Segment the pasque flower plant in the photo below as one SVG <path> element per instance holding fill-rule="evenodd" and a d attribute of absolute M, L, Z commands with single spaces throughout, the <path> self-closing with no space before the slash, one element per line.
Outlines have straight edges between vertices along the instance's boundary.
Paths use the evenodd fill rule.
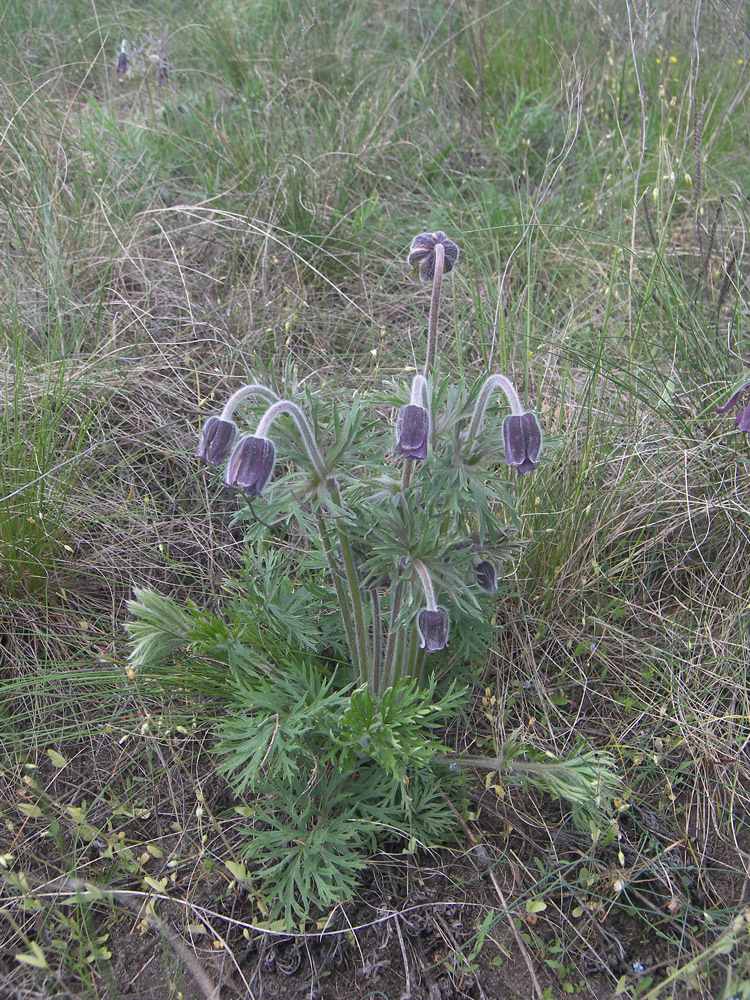
<path fill-rule="evenodd" d="M 465 623 L 486 615 L 481 597 L 498 591 L 498 564 L 510 554 L 509 536 L 517 517 L 509 482 L 496 474 L 503 463 L 522 476 L 539 466 L 544 438 L 538 416 L 523 405 L 514 385 L 505 374 L 486 374 L 469 393 L 450 383 L 439 370 L 439 315 L 443 278 L 457 267 L 460 249 L 443 231 L 421 233 L 414 238 L 406 261 L 432 289 L 423 369 L 412 378 L 405 403 L 399 386 L 387 400 L 395 411 L 391 434 L 379 432 L 377 424 L 364 425 L 361 404 L 355 403 L 343 421 L 336 415 L 333 439 L 321 431 L 320 400 L 309 399 L 306 407 L 296 400 L 279 398 L 267 385 L 251 383 L 231 395 L 222 412 L 206 419 L 196 455 L 208 464 L 226 464 L 224 483 L 249 498 L 269 496 L 269 512 L 262 522 L 283 521 L 302 494 L 282 479 L 277 492 L 273 478 L 277 460 L 294 460 L 307 473 L 302 491 L 311 516 L 295 518 L 308 536 L 307 543 L 324 557 L 340 614 L 346 653 L 358 677 L 377 698 L 404 677 L 422 678 L 426 658 L 448 647 L 453 615 Z M 240 435 L 233 415 L 246 398 L 265 405 L 253 432 Z M 489 405 L 499 391 L 511 410 L 503 420 L 488 416 Z M 276 419 L 291 418 L 282 431 L 283 443 L 270 437 Z M 357 476 L 346 460 L 359 457 Z"/>
<path fill-rule="evenodd" d="M 222 410 L 205 418 L 197 450 L 198 462 L 223 473 L 223 484 L 238 498 L 236 519 L 247 539 L 247 566 L 242 580 L 225 580 L 222 614 L 213 615 L 144 589 L 136 589 L 130 624 L 132 673 L 178 662 L 180 691 L 185 676 L 198 677 L 222 703 L 216 727 L 218 766 L 238 796 L 253 792 L 253 815 L 242 856 L 256 866 L 252 876 L 272 918 L 282 914 L 290 928 L 314 906 L 326 909 L 351 895 L 366 853 L 399 835 L 412 851 L 417 843 L 444 843 L 456 825 L 447 797 L 460 788 L 459 761 L 439 738 L 447 719 L 454 718 L 466 698 L 458 683 L 438 686 L 438 669 L 481 657 L 499 592 L 503 562 L 515 554 L 517 485 L 539 466 L 544 442 L 540 423 L 504 373 L 486 373 L 471 387 L 450 380 L 440 365 L 439 323 L 442 280 L 459 266 L 459 247 L 441 231 L 420 233 L 412 242 L 407 262 L 431 288 L 423 367 L 370 398 L 362 390 L 343 402 L 340 392 L 298 392 L 293 364 L 287 366 L 282 393 L 254 380 L 232 393 Z M 526 783 L 550 773 L 548 788 L 580 808 L 582 798 L 600 801 L 610 787 L 588 757 L 578 757 L 565 786 L 562 763 L 517 762 L 522 748 L 504 746 L 498 759 L 466 758 L 464 762 L 510 773 L 517 764 Z"/>

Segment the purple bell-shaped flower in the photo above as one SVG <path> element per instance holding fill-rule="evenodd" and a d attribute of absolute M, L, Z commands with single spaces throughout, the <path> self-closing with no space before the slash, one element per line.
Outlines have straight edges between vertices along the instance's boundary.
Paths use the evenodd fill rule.
<path fill-rule="evenodd" d="M 241 439 L 235 448 L 230 458 L 225 477 L 225 486 L 239 488 L 248 496 L 262 496 L 272 474 L 275 463 L 276 454 L 273 442 L 268 438 L 249 435 Z"/>
<path fill-rule="evenodd" d="M 204 423 L 196 456 L 212 465 L 222 464 L 229 457 L 237 432 L 237 427 L 234 422 L 214 415 L 208 418 Z"/>
<path fill-rule="evenodd" d="M 426 408 L 420 405 L 408 404 L 401 409 L 397 426 L 397 451 L 406 458 L 423 460 L 426 456 L 430 427 L 429 413 Z"/>
<path fill-rule="evenodd" d="M 421 647 L 428 652 L 434 652 L 444 649 L 448 644 L 450 625 L 450 620 L 447 610 L 441 606 L 437 606 L 435 610 L 424 609 L 420 611 L 417 617 L 417 627 L 420 639 Z"/>
<path fill-rule="evenodd" d="M 519 414 L 512 414 L 506 417 L 503 423 L 503 431 L 506 461 L 509 466 L 516 468 L 519 474 L 525 474 L 533 471 L 537 468 L 542 448 L 542 434 L 537 415 L 530 411 Z"/>

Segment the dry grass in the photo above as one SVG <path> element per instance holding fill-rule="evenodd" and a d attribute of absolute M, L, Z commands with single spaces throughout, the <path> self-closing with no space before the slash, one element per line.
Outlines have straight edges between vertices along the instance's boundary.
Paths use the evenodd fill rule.
<path fill-rule="evenodd" d="M 192 12 L 75 7 L 76 29 L 61 5 L 50 5 L 41 27 L 14 2 L 3 15 L 6 116 L 0 127 L 0 214 L 7 268 L 0 294 L 0 367 L 5 399 L 0 425 L 0 691 L 2 812 L 9 877 L 28 876 L 28 887 L 6 880 L 0 986 L 32 998 L 46 976 L 67 996 L 120 995 L 95 907 L 67 908 L 77 889 L 50 889 L 49 879 L 108 880 L 119 891 L 149 893 L 145 878 L 167 879 L 171 922 L 205 926 L 195 948 L 212 977 L 240 962 L 243 934 L 263 917 L 217 912 L 229 895 L 226 861 L 237 857 L 236 818 L 210 758 L 212 706 L 184 689 L 177 700 L 157 682 L 134 687 L 123 670 L 125 604 L 135 583 L 219 608 L 224 578 L 241 566 L 244 540 L 232 521 L 235 507 L 191 458 L 200 420 L 251 373 L 281 386 L 289 359 L 303 384 L 347 393 L 400 377 L 418 352 L 423 306 L 404 272 L 403 252 L 414 232 L 439 225 L 462 244 L 461 268 L 445 305 L 450 355 L 469 380 L 488 363 L 512 372 L 560 445 L 527 489 L 538 502 L 523 523 L 527 547 L 516 571 L 518 596 L 498 607 L 498 633 L 488 663 L 476 669 L 498 698 L 495 718 L 481 711 L 456 744 L 482 749 L 520 726 L 537 745 L 564 753 L 580 739 L 615 750 L 625 778 L 624 863 L 564 837 L 548 804 L 516 796 L 504 804 L 505 831 L 485 798 L 485 840 L 499 857 L 510 850 L 514 906 L 542 893 L 551 910 L 525 929 L 537 957 L 561 940 L 567 966 L 604 947 L 595 923 L 603 909 L 631 950 L 649 933 L 662 942 L 655 960 L 679 967 L 708 955 L 664 997 L 739 996 L 750 980 L 738 950 L 723 958 L 709 951 L 745 900 L 750 842 L 748 835 L 747 443 L 712 411 L 747 366 L 746 236 L 748 40 L 741 4 L 679 6 L 678 20 L 633 7 L 633 38 L 620 5 L 599 4 L 594 28 L 587 11 L 534 4 L 519 24 L 519 4 L 471 6 L 331 3 L 260 5 L 250 24 L 232 2 L 208 3 L 195 27 Z M 170 37 L 171 85 L 114 77 L 120 35 L 159 32 L 163 23 Z M 624 904 L 609 875 L 641 866 L 652 874 Z M 570 913 L 582 897 L 581 857 L 591 870 L 586 928 Z M 611 995 L 620 973 L 589 978 L 580 995 Z M 41 944 L 50 968 L 22 967 L 13 957 Z M 680 866 L 653 874 L 673 841 L 680 843 Z M 550 996 L 563 995 L 574 974 L 558 970 Z M 121 938 L 134 934 L 135 918 L 117 911 Z M 225 941 L 220 963 L 201 944 Z M 551 852 L 545 873 L 533 867 L 539 852 Z M 689 868 L 701 892 L 679 881 Z M 269 37 L 285 43 L 269 55 Z"/>

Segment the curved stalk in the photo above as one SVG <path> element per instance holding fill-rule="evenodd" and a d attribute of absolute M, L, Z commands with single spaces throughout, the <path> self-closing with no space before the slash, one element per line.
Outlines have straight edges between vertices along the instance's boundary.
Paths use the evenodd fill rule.
<path fill-rule="evenodd" d="M 429 401 L 427 397 L 427 392 L 428 384 L 425 376 L 418 374 L 413 377 L 411 392 L 410 403 L 413 405 L 420 405 L 429 410 Z"/>
<path fill-rule="evenodd" d="M 519 396 L 511 381 L 506 376 L 499 374 L 492 374 L 486 380 L 480 392 L 467 432 L 466 440 L 471 440 L 481 429 L 490 397 L 493 391 L 500 390 L 505 394 L 513 414 L 519 416 L 525 412 Z"/>
<path fill-rule="evenodd" d="M 421 560 L 414 560 L 412 565 L 418 574 L 424 591 L 427 611 L 434 611 L 438 610 L 434 588 L 429 572 Z"/>
<path fill-rule="evenodd" d="M 427 393 L 428 384 L 426 378 L 422 375 L 418 374 L 413 377 L 410 400 L 410 405 L 424 406 L 429 412 L 429 401 Z M 401 485 L 401 492 L 405 492 L 409 487 L 415 463 L 413 459 L 406 458 L 404 462 Z"/>
<path fill-rule="evenodd" d="M 229 420 L 237 406 L 242 399 L 253 395 L 262 397 L 272 403 L 279 402 L 279 397 L 275 392 L 266 386 L 259 384 L 248 384 L 235 391 L 230 397 L 224 407 L 220 415 L 220 419 L 225 420 Z"/>
<path fill-rule="evenodd" d="M 266 410 L 258 424 L 255 437 L 266 438 L 274 419 L 283 414 L 289 414 L 294 420 L 309 456 L 322 483 L 327 481 L 327 471 L 322 454 L 305 415 L 301 408 L 290 400 L 278 400 Z"/>

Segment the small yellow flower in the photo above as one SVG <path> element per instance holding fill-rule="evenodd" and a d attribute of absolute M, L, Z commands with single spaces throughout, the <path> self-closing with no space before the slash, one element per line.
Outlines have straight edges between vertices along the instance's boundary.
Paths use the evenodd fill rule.
<path fill-rule="evenodd" d="M 678 61 L 676 56 L 670 56 L 669 61 L 672 64 L 676 64 Z"/>

